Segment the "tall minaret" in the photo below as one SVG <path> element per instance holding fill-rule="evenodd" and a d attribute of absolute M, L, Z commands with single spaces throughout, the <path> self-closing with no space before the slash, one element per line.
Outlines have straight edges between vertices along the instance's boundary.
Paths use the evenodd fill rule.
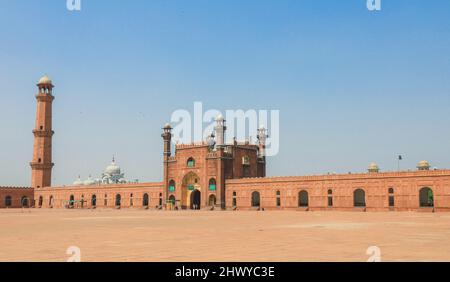
<path fill-rule="evenodd" d="M 262 124 L 258 130 L 258 136 L 257 136 L 259 148 L 259 157 L 264 158 L 266 157 L 266 141 L 269 136 L 267 135 L 267 131 L 264 126 Z"/>
<path fill-rule="evenodd" d="M 31 184 L 33 188 L 51 187 L 51 179 L 52 169 L 54 165 L 52 162 L 52 137 L 54 133 L 52 129 L 52 103 L 54 99 L 52 92 L 54 87 L 49 77 L 46 75 L 40 79 L 37 85 L 39 90 L 38 94 L 36 96 L 37 101 L 36 126 L 33 131 L 34 137 L 34 142 L 33 159 L 30 164 L 32 169 L 32 175 Z"/>
<path fill-rule="evenodd" d="M 216 146 L 219 147 L 223 147 L 225 144 L 225 136 L 226 126 L 225 122 L 226 122 L 222 115 L 220 114 L 216 119 L 216 124 L 215 128 L 216 134 Z"/>
<path fill-rule="evenodd" d="M 164 207 L 168 198 L 169 181 L 168 176 L 169 159 L 171 155 L 171 148 L 172 128 L 170 124 L 169 123 L 164 126 L 163 130 L 163 134 L 160 136 L 163 138 L 164 146 L 164 183 L 163 202 Z"/>
<path fill-rule="evenodd" d="M 258 145 L 259 149 L 258 156 L 259 157 L 258 164 L 258 176 L 261 177 L 266 177 L 266 150 L 267 138 L 269 137 L 267 133 L 267 130 L 262 124 L 258 130 L 258 137 L 257 135 L 258 141 Z"/>

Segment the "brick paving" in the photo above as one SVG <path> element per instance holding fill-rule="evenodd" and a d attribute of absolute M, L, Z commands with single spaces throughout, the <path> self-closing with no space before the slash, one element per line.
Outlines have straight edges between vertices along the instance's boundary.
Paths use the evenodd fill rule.
<path fill-rule="evenodd" d="M 246 212 L 165 211 L 127 210 L 18 210 L 0 210 L 0 261 L 66 261 L 70 255 L 66 255 L 67 247 L 74 246 L 81 248 L 81 261 L 301 261 L 365 261 L 370 257 L 365 253 L 369 246 L 378 246 L 381 250 L 381 261 L 450 261 L 450 213 L 381 212 L 377 213 L 341 212 L 250 211 Z"/>

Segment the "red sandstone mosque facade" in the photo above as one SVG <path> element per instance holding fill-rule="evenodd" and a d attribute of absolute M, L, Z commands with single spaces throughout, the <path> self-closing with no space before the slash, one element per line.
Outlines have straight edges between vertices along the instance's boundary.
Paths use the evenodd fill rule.
<path fill-rule="evenodd" d="M 163 176 L 162 182 L 150 183 L 127 183 L 122 180 L 96 182 L 92 181 L 85 182 L 79 181 L 70 186 L 51 187 L 52 159 L 52 105 L 54 98 L 52 81 L 45 75 L 38 83 L 36 126 L 34 130 L 34 148 L 31 166 L 32 172 L 31 187 L 0 187 L 0 208 L 32 207 L 37 208 L 127 208 L 168 209 L 265 210 L 289 209 L 303 211 L 325 210 L 350 211 L 450 211 L 450 170 L 430 170 L 430 165 L 425 161 L 418 163 L 417 171 L 381 172 L 376 164 L 371 164 L 367 173 L 353 174 L 282 177 L 266 177 L 266 159 L 265 154 L 266 130 L 262 128 L 258 130 L 258 144 L 232 142 L 230 145 L 225 143 L 226 122 L 220 115 L 216 121 L 215 134 L 206 141 L 196 144 L 176 144 L 172 154 L 172 137 L 170 124 L 164 126 L 162 135 L 164 147 Z M 120 175 L 120 170 L 114 161 L 107 170 L 107 175 Z"/>

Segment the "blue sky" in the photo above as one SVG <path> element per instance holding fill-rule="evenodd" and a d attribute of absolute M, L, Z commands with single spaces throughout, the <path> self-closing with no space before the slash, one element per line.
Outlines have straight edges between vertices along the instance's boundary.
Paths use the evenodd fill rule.
<path fill-rule="evenodd" d="M 33 139 L 31 131 L 34 126 L 36 82 L 43 74 L 48 73 L 56 84 L 54 108 L 54 163 L 53 184 L 71 184 L 79 174 L 85 179 L 90 174 L 98 177 L 114 155 L 130 180 L 159 181 L 162 176 L 162 143 L 159 130 L 176 109 L 193 110 L 194 101 L 202 101 L 205 109 L 278 109 L 281 121 L 280 154 L 269 159 L 268 175 L 300 175 L 333 172 L 363 172 L 370 162 L 377 162 L 383 171 L 397 168 L 396 155 L 404 155 L 403 168 L 414 168 L 418 161 L 426 159 L 439 168 L 450 168 L 450 0 L 383 0 L 381 12 L 368 12 L 365 0 L 239 0 L 140 0 L 120 1 L 82 0 L 82 12 L 67 11 L 65 0 L 0 0 L 0 82 L 1 86 L 0 137 L 0 185 L 29 185 Z"/>

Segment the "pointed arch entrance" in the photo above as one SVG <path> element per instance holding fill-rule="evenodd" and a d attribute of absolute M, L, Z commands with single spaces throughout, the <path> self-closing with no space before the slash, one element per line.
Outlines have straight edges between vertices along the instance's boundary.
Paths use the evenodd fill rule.
<path fill-rule="evenodd" d="M 307 191 L 303 190 L 299 192 L 298 202 L 298 206 L 301 207 L 309 207 L 309 196 Z"/>
<path fill-rule="evenodd" d="M 27 196 L 23 196 L 21 199 L 21 204 L 22 208 L 30 208 L 30 202 L 28 197 Z"/>
<path fill-rule="evenodd" d="M 94 193 L 94 195 L 92 195 L 91 200 L 91 205 L 94 209 L 97 205 L 97 197 Z"/>
<path fill-rule="evenodd" d="M 196 210 L 200 210 L 201 206 L 201 192 L 197 189 L 196 189 L 191 193 L 190 198 L 190 209 Z"/>
<path fill-rule="evenodd" d="M 213 194 L 212 193 L 209 197 L 208 204 L 209 202 L 209 206 L 215 206 L 217 201 L 216 198 L 217 197 Z"/>
<path fill-rule="evenodd" d="M 366 207 L 365 192 L 363 189 L 356 189 L 354 192 L 354 207 Z"/>
<path fill-rule="evenodd" d="M 419 193 L 420 207 L 434 207 L 434 196 L 433 191 L 432 189 L 428 187 L 423 187 L 425 188 L 420 189 Z"/>
<path fill-rule="evenodd" d="M 254 207 L 260 207 L 260 193 L 258 191 L 254 191 L 252 194 L 251 202 L 251 206 Z"/>
<path fill-rule="evenodd" d="M 197 174 L 193 173 L 194 172 L 190 172 L 185 175 L 182 182 L 182 186 L 181 208 L 184 209 L 199 209 L 201 206 L 201 194 L 202 190 L 200 184 L 200 179 Z"/>

